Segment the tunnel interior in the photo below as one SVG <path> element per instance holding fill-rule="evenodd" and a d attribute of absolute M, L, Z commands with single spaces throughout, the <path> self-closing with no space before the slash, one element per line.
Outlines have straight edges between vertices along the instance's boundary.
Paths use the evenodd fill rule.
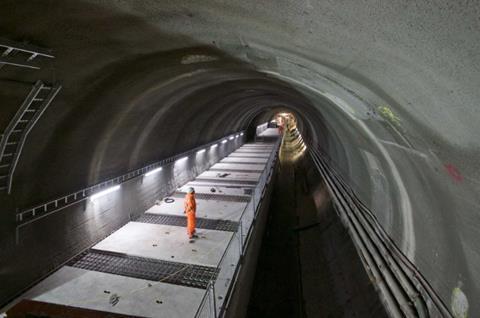
<path fill-rule="evenodd" d="M 17 230 L 21 212 L 148 165 L 242 131 L 248 141 L 254 140 L 257 127 L 286 112 L 295 118 L 295 136 L 301 136 L 303 151 L 291 171 L 316 176 L 310 186 L 324 184 L 312 157 L 320 157 L 362 205 L 388 239 L 387 247 L 425 281 L 425 286 L 452 317 L 474 317 L 479 313 L 480 277 L 479 223 L 478 116 L 480 65 L 479 54 L 480 6 L 477 2 L 345 1 L 266 2 L 248 1 L 109 1 L 83 0 L 21 1 L 5 0 L 0 5 L 0 45 L 11 42 L 46 49 L 53 57 L 37 57 L 25 63 L 28 54 L 3 51 L 0 60 L 0 129 L 4 134 L 36 81 L 62 87 L 28 134 L 13 172 L 9 175 L 11 160 L 2 158 L 2 181 L 11 178 L 11 189 L 0 191 L 1 261 L 2 285 L 0 303 L 5 305 L 66 261 L 117 229 L 163 193 L 149 191 L 123 199 L 122 204 L 101 217 L 81 211 L 54 213 Z M 318 223 L 336 214 L 321 217 L 323 192 L 310 191 L 309 197 L 314 203 Z M 216 161 L 213 155 L 208 162 L 190 163 L 182 179 Z M 281 170 L 275 186 L 283 191 Z M 39 68 L 18 67 L 13 64 L 27 63 Z M 7 145 L 4 154 L 17 146 Z"/>

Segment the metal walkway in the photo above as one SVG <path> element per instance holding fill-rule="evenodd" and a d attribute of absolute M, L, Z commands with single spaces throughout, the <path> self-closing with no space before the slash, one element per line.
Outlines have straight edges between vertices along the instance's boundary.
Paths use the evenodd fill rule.
<path fill-rule="evenodd" d="M 40 69 L 39 65 L 33 63 L 34 60 L 40 57 L 43 58 L 54 58 L 54 56 L 46 49 L 38 47 L 28 44 L 15 42 L 4 38 L 0 38 L 0 47 L 3 51 L 0 55 L 0 70 L 6 65 L 23 68 L 30 69 Z"/>
<path fill-rule="evenodd" d="M 83 253 L 66 265 L 87 270 L 101 272 L 153 281 L 206 289 L 210 281 L 216 278 L 218 271 L 215 267 L 211 267 L 160 260 L 128 255 L 108 251 L 96 250 L 91 249 Z"/>
<path fill-rule="evenodd" d="M 134 221 L 136 222 L 156 224 L 172 225 L 177 226 L 186 227 L 187 224 L 185 216 L 166 215 L 162 214 L 144 214 L 139 218 Z M 201 229 L 205 229 L 221 231 L 227 231 L 234 232 L 238 227 L 238 222 L 235 222 L 227 220 L 221 220 L 200 218 L 196 218 L 196 228 Z"/>

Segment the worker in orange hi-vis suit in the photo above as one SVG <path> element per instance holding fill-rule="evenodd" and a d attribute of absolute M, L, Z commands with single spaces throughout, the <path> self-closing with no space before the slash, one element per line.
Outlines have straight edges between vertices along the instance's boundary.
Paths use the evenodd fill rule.
<path fill-rule="evenodd" d="M 196 232 L 195 228 L 196 218 L 195 213 L 196 215 L 196 208 L 195 193 L 194 188 L 190 187 L 189 189 L 188 187 L 187 193 L 185 197 L 184 207 L 187 218 L 187 232 L 189 239 L 198 238 L 198 237 L 195 232 Z"/>

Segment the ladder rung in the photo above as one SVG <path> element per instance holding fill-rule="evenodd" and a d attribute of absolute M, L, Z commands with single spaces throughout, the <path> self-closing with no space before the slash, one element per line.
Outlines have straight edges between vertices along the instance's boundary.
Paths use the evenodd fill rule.
<path fill-rule="evenodd" d="M 0 175 L 0 179 L 4 179 L 8 177 L 8 175 Z"/>
<path fill-rule="evenodd" d="M 6 143 L 7 147 L 9 145 L 15 145 L 18 143 L 16 142 L 8 142 Z"/>
<path fill-rule="evenodd" d="M 26 123 L 30 121 L 28 120 L 20 120 L 17 122 L 22 123 Z"/>
<path fill-rule="evenodd" d="M 14 129 L 16 130 L 12 130 L 12 133 L 19 133 L 23 131 L 19 129 Z"/>
<path fill-rule="evenodd" d="M 25 112 L 35 112 L 38 110 L 34 109 L 26 109 Z"/>
<path fill-rule="evenodd" d="M 28 59 L 28 61 L 30 61 L 37 57 L 38 55 L 38 53 L 32 53 L 32 54 Z"/>
<path fill-rule="evenodd" d="M 48 86 L 43 86 L 39 89 L 49 90 L 52 88 Z"/>
<path fill-rule="evenodd" d="M 11 165 L 9 164 L 2 164 L 4 165 L 0 165 L 0 169 L 5 168 L 7 168 Z"/>
<path fill-rule="evenodd" d="M 9 153 L 5 154 L 5 153 L 1 156 L 4 157 L 9 157 L 13 155 L 13 153 Z"/>
<path fill-rule="evenodd" d="M 10 47 L 9 47 L 3 52 L 2 56 L 4 56 L 4 57 L 9 55 L 14 49 Z"/>
<path fill-rule="evenodd" d="M 0 187 L 0 191 L 7 190 L 7 187 L 3 186 L 5 187 Z"/>
<path fill-rule="evenodd" d="M 36 102 L 40 101 L 44 101 L 44 99 L 42 98 L 34 98 L 33 101 Z"/>

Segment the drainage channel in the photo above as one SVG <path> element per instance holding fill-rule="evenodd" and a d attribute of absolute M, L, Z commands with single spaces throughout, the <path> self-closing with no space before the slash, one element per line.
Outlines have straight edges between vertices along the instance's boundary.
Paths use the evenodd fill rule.
<path fill-rule="evenodd" d="M 156 282 L 161 282 L 203 289 L 207 288 L 210 281 L 215 279 L 218 274 L 218 270 L 213 267 L 167 261 L 134 256 L 120 253 L 91 249 L 78 256 L 67 264 L 69 266 L 87 270 L 100 272 L 148 280 Z"/>
<path fill-rule="evenodd" d="M 146 213 L 134 221 L 136 222 L 169 225 L 175 226 L 186 227 L 187 226 L 186 217 L 182 216 L 172 215 L 158 214 L 154 214 Z M 200 218 L 196 217 L 196 228 L 203 229 L 235 232 L 238 227 L 238 222 L 230 221 L 226 220 L 210 219 Z"/>

